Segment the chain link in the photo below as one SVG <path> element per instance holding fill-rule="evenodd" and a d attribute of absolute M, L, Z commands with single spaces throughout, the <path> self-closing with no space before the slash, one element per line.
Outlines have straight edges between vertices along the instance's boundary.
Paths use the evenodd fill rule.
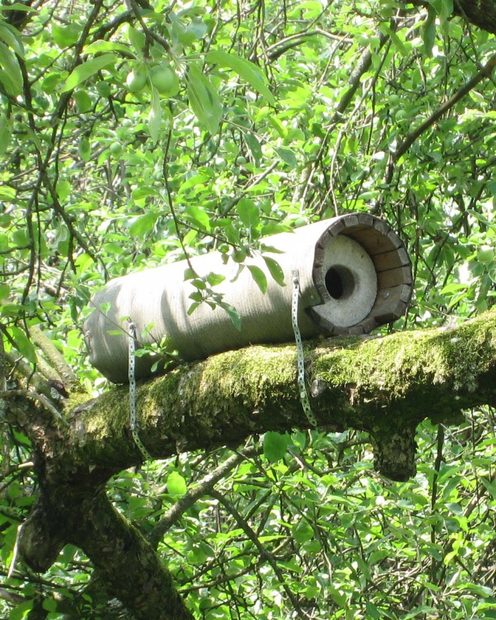
<path fill-rule="evenodd" d="M 130 411 L 129 418 L 130 428 L 132 437 L 142 456 L 144 461 L 148 460 L 152 458 L 139 436 L 138 430 L 137 411 L 136 379 L 135 374 L 135 368 L 136 358 L 135 353 L 137 336 L 136 335 L 136 329 L 134 324 L 129 318 L 128 323 L 128 368 L 129 390 L 129 407 Z"/>
<path fill-rule="evenodd" d="M 296 269 L 292 274 L 293 287 L 291 311 L 292 325 L 296 344 L 297 358 L 297 381 L 300 400 L 304 413 L 311 425 L 315 427 L 318 425 L 317 420 L 311 408 L 305 382 L 304 352 L 300 330 L 298 324 L 298 304 L 300 292 L 299 273 Z"/>

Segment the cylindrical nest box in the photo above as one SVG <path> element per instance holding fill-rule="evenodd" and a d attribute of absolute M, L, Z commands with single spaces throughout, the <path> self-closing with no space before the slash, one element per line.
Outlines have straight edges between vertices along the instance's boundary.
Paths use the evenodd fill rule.
<path fill-rule="evenodd" d="M 301 292 L 298 321 L 302 336 L 358 334 L 366 333 L 379 325 L 390 322 L 404 314 L 411 296 L 412 282 L 410 262 L 402 241 L 387 223 L 371 215 L 359 213 L 344 215 L 298 228 L 294 232 L 277 234 L 264 239 L 264 246 L 277 252 L 265 254 L 278 262 L 284 274 L 285 286 L 279 284 L 270 276 L 262 255 L 247 259 L 247 265 L 255 265 L 266 272 L 268 283 L 267 291 L 262 293 L 249 270 L 215 252 L 194 257 L 190 261 L 196 273 L 205 278 L 212 272 L 226 278 L 214 288 L 224 301 L 235 308 L 241 319 L 241 330 L 237 329 L 223 308 L 202 303 L 190 315 L 191 294 L 197 290 L 184 276 L 189 266 L 186 260 L 130 274 L 110 281 L 93 298 L 94 311 L 85 322 L 84 331 L 91 363 L 113 382 L 126 382 L 128 361 L 128 318 L 135 324 L 139 346 L 161 341 L 164 335 L 183 360 L 200 359 L 214 353 L 258 343 L 288 342 L 294 338 L 291 319 L 292 273 L 298 271 Z M 156 358 L 144 356 L 136 359 L 136 377 L 147 377 Z"/>

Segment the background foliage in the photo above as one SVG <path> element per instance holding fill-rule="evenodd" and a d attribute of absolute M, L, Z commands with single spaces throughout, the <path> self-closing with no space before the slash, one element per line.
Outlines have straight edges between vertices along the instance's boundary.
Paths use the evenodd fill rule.
<path fill-rule="evenodd" d="M 81 332 L 91 293 L 111 277 L 216 248 L 246 268 L 264 235 L 337 214 L 364 210 L 388 219 L 404 240 L 412 257 L 416 294 L 407 318 L 394 328 L 444 323 L 473 315 L 493 304 L 495 280 L 494 80 L 480 78 L 435 122 L 426 122 L 494 58 L 494 37 L 452 16 L 452 2 L 430 0 L 428 10 L 381 0 L 244 1 L 140 2 L 41 0 L 30 5 L 2 5 L 0 16 L 0 326 L 4 347 L 32 365 L 37 357 L 28 329 L 39 323 L 63 354 L 89 393 L 105 389 L 105 382 L 87 363 Z M 496 618 L 494 518 L 496 442 L 492 410 L 467 412 L 466 423 L 455 430 L 422 426 L 419 433 L 420 468 L 414 480 L 399 484 L 380 479 L 374 472 L 367 438 L 358 434 L 295 433 L 289 438 L 271 434 L 253 441 L 249 458 L 235 460 L 215 488 L 208 487 L 181 517 L 163 525 L 170 505 L 231 454 L 226 450 L 151 463 L 138 472 L 123 472 L 114 480 L 111 492 L 119 508 L 156 542 L 197 618 Z M 114 607 L 96 597 L 88 560 L 75 548 L 66 548 L 51 572 L 38 577 L 19 565 L 7 580 L 17 529 L 37 494 L 25 436 L 4 424 L 1 467 L 2 611 L 4 618 L 112 617 Z M 192 304 L 216 299 L 214 275 L 209 283 L 198 281 Z M 251 271 L 261 288 L 278 270 L 268 259 L 266 274 Z"/>

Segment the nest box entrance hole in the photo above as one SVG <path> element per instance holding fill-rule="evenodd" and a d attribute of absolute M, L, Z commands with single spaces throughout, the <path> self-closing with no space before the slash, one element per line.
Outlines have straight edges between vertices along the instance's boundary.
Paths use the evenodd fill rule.
<path fill-rule="evenodd" d="M 353 293 L 355 289 L 356 283 L 354 275 L 352 271 L 343 265 L 334 265 L 326 272 L 325 279 L 325 283 L 327 290 L 332 298 L 336 300 L 343 300 L 349 298 Z"/>

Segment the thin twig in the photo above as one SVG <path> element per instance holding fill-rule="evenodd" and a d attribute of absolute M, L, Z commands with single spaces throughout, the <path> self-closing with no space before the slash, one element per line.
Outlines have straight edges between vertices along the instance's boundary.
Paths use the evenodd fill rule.
<path fill-rule="evenodd" d="M 238 525 L 244 532 L 258 550 L 261 556 L 265 558 L 272 568 L 277 577 L 291 602 L 298 616 L 301 620 L 305 620 L 308 616 L 303 611 L 298 600 L 285 581 L 284 576 L 272 554 L 262 545 L 253 529 L 241 515 L 232 503 L 228 501 L 224 495 L 212 489 L 210 495 L 220 503 L 232 516 Z"/>

